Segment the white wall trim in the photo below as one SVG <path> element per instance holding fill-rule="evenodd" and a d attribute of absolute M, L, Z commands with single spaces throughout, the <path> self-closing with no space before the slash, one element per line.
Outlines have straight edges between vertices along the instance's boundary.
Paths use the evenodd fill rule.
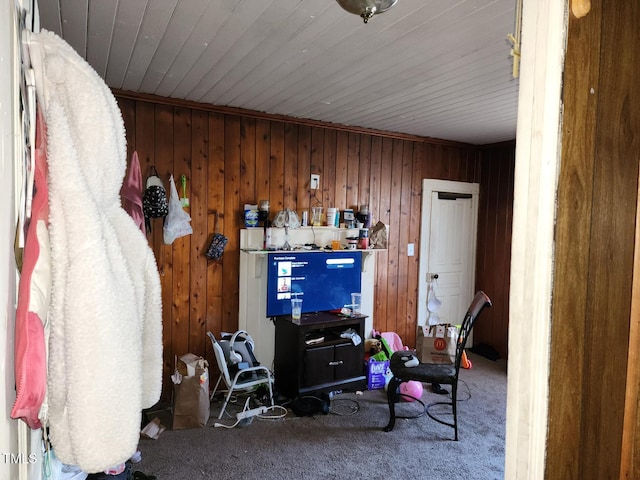
<path fill-rule="evenodd" d="M 522 52 L 516 149 L 510 300 L 507 414 L 505 477 L 511 480 L 544 478 L 547 430 L 549 358 L 553 256 L 553 240 L 559 165 L 560 160 L 561 92 L 566 36 L 566 3 L 553 0 L 524 0 L 523 12 Z"/>
<path fill-rule="evenodd" d="M 4 206 L 0 212 L 0 251 L 4 252 L 0 258 L 0 298 L 1 304 L 5 306 L 0 317 L 0 344 L 4 346 L 0 360 L 0 368 L 3 380 L 3 393 L 0 397 L 0 406 L 4 414 L 0 419 L 0 453 L 17 455 L 19 451 L 18 440 L 18 423 L 9 416 L 15 397 L 14 354 L 13 342 L 17 291 L 17 276 L 13 250 L 17 203 L 16 192 L 18 182 L 16 174 L 15 158 L 23 152 L 19 147 L 21 141 L 18 99 L 19 58 L 18 53 L 18 29 L 15 12 L 17 4 L 12 0 L 3 0 L 1 9 L 3 13 L 0 17 L 0 167 L 4 181 L 3 187 L 0 191 L 0 203 Z M 0 464 L 0 478 L 20 478 L 19 465 L 3 460 Z"/>

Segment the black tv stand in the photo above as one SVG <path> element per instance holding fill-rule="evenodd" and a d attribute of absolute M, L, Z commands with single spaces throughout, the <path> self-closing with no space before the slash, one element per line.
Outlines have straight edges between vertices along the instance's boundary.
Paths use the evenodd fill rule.
<path fill-rule="evenodd" d="M 365 315 L 346 317 L 330 312 L 304 313 L 299 323 L 294 323 L 290 316 L 275 316 L 275 376 L 276 388 L 280 393 L 289 398 L 314 393 L 351 390 L 362 390 L 366 388 L 366 376 L 364 366 L 364 323 Z M 362 343 L 355 346 L 351 338 L 343 338 L 340 334 L 352 328 L 359 336 Z"/>

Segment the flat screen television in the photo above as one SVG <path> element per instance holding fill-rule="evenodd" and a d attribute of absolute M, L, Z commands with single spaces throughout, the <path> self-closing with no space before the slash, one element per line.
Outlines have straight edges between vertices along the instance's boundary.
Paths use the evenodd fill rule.
<path fill-rule="evenodd" d="M 328 311 L 341 308 L 351 303 L 351 293 L 361 292 L 361 276 L 362 256 L 360 251 L 346 251 L 316 252 L 281 252 L 268 254 L 267 302 L 266 317 L 291 315 L 291 297 L 302 298 L 302 313 Z"/>

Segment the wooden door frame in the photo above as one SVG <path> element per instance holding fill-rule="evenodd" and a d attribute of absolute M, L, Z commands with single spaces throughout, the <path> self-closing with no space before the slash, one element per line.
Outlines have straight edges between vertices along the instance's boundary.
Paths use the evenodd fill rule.
<path fill-rule="evenodd" d="M 640 380 L 640 255 L 640 178 L 638 178 L 638 198 L 636 206 L 636 222 L 634 252 L 634 256 L 629 337 L 629 347 L 627 363 L 627 378 L 625 394 L 625 405 L 622 438 L 622 446 L 620 478 L 636 478 L 640 472 L 640 464 L 638 460 L 640 456 L 640 439 L 636 428 L 639 416 Z"/>
<path fill-rule="evenodd" d="M 515 172 L 509 320 L 509 342 L 505 479 L 545 479 L 545 459 L 547 435 L 551 308 L 555 207 L 560 156 L 561 92 L 567 22 L 566 2 L 546 0 L 524 0 L 522 20 L 522 39 Z"/>
<path fill-rule="evenodd" d="M 432 192 L 448 192 L 472 195 L 472 210 L 471 217 L 473 222 L 471 227 L 473 242 L 471 253 L 470 264 L 472 269 L 471 276 L 472 280 L 470 284 L 469 299 L 473 298 L 475 283 L 475 273 L 479 194 L 479 184 L 475 183 L 430 179 L 422 179 L 422 198 L 419 255 L 418 303 L 418 325 L 424 325 L 427 317 L 426 305 L 427 301 L 428 265 L 428 260 L 430 244 L 430 228 L 432 201 Z"/>

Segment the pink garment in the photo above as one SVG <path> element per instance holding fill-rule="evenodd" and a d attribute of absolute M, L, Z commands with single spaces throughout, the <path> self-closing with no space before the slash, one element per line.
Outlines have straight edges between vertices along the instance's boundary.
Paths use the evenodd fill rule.
<path fill-rule="evenodd" d="M 133 219 L 142 232 L 146 235 L 145 220 L 144 216 L 142 199 L 143 195 L 143 184 L 141 170 L 137 152 L 134 150 L 127 175 L 125 178 L 122 186 L 120 192 L 122 199 L 122 205 L 124 209 Z"/>
<path fill-rule="evenodd" d="M 408 350 L 409 348 L 404 345 L 400 337 L 397 333 L 393 332 L 384 332 L 380 333 L 374 329 L 372 332 L 372 337 L 374 338 L 379 335 L 386 340 L 390 347 L 393 352 L 403 350 Z"/>
<path fill-rule="evenodd" d="M 49 212 L 48 199 L 46 138 L 45 122 L 41 110 L 37 109 L 36 144 L 34 172 L 34 189 L 30 222 L 26 227 L 26 236 L 23 254 L 23 265 L 18 290 L 18 302 L 16 314 L 14 359 L 15 365 L 16 397 L 10 417 L 23 419 L 32 429 L 40 428 L 39 410 L 45 398 L 47 381 L 46 364 L 46 353 L 44 335 L 44 321 L 48 310 L 51 286 L 50 281 L 50 256 L 47 226 Z"/>

